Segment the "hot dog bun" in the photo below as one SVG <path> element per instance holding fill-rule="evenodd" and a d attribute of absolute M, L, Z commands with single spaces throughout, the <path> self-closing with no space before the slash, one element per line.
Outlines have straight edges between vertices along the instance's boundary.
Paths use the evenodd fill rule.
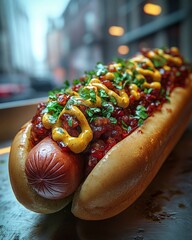
<path fill-rule="evenodd" d="M 192 78 L 190 78 L 186 88 L 177 88 L 172 92 L 169 103 L 164 104 L 161 111 L 157 112 L 146 120 L 144 124 L 130 135 L 113 147 L 99 162 L 73 196 L 66 197 L 62 199 L 52 200 L 42 197 L 33 190 L 29 184 L 25 172 L 25 168 L 27 157 L 32 147 L 30 141 L 30 137 L 31 123 L 29 122 L 24 125 L 15 137 L 12 145 L 9 160 L 9 171 L 12 187 L 18 201 L 30 210 L 41 213 L 53 213 L 60 210 L 65 207 L 68 203 L 72 201 L 72 213 L 79 218 L 89 220 L 99 220 L 111 217 L 121 212 L 132 204 L 138 198 L 151 182 L 159 170 L 161 166 L 183 133 L 190 119 L 192 107 L 191 95 L 192 89 Z"/>
<path fill-rule="evenodd" d="M 26 161 L 29 153 L 32 147 L 30 140 L 31 122 L 27 122 L 21 129 L 15 137 L 12 144 L 11 149 L 9 160 L 9 172 L 11 184 L 17 200 L 27 208 L 35 212 L 44 213 L 52 213 L 60 210 L 66 206 L 71 200 L 73 196 L 69 196 L 62 199 L 58 199 L 54 200 L 45 198 L 36 193 L 29 184 L 25 173 Z"/>
<path fill-rule="evenodd" d="M 50 94 L 48 102 L 39 104 L 36 113 L 31 122 L 27 123 L 16 136 L 13 142 L 10 155 L 9 169 L 11 182 L 17 199 L 26 207 L 36 212 L 47 213 L 58 211 L 72 201 L 72 213 L 79 218 L 89 220 L 99 220 L 111 217 L 119 213 L 131 205 L 142 193 L 154 178 L 163 163 L 183 133 L 190 119 L 192 108 L 192 79 L 189 75 L 191 71 L 189 66 L 185 63 L 179 53 L 178 49 L 173 47 L 169 50 L 156 49 L 152 51 L 144 49 L 141 54 L 129 60 L 106 65 L 98 64 L 96 70 L 81 78 L 70 88 L 65 88 Z M 84 181 L 80 178 L 84 174 Z M 83 170 L 83 162 L 86 163 Z M 170 98 L 170 103 L 166 100 Z"/>
<path fill-rule="evenodd" d="M 161 111 L 154 114 L 154 116 L 148 118 L 143 125 L 130 135 L 112 148 L 96 166 L 76 193 L 73 200 L 72 209 L 72 213 L 79 218 L 89 220 L 99 220 L 111 217 L 121 212 L 130 206 L 143 192 L 154 178 L 165 160 L 183 133 L 190 119 L 192 108 L 192 78 L 188 79 L 188 84 L 187 88 L 177 88 L 171 93 L 170 103 L 164 104 Z"/>

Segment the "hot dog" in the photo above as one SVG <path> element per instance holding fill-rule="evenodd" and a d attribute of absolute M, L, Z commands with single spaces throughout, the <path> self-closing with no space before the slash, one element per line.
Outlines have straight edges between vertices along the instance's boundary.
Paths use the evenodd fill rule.
<path fill-rule="evenodd" d="M 50 93 L 48 102 L 39 104 L 36 114 L 31 121 L 25 124 L 16 136 L 12 144 L 9 161 L 9 170 L 12 187 L 17 199 L 26 207 L 34 211 L 42 213 L 50 213 L 58 211 L 72 201 L 72 213 L 79 218 L 90 220 L 96 220 L 105 219 L 116 215 L 131 205 L 142 193 L 154 178 L 163 163 L 185 130 L 190 119 L 192 107 L 192 81 L 190 67 L 184 61 L 176 47 L 168 49 L 143 49 L 139 54 L 128 60 L 118 59 L 107 65 L 98 63 L 95 71 L 86 72 L 82 78 L 75 80 L 73 86 L 69 87 L 66 83 L 64 88 Z"/>

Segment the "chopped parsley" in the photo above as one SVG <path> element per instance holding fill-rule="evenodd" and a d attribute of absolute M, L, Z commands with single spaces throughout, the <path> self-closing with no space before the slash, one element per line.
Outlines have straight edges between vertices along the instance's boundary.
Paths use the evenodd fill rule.
<path fill-rule="evenodd" d="M 126 85 L 130 85 L 132 82 L 132 77 L 129 73 L 125 73 L 124 75 L 124 79 L 125 79 L 123 83 L 123 87 L 124 89 Z"/>
<path fill-rule="evenodd" d="M 169 89 L 165 90 L 164 88 L 161 88 L 160 94 L 162 97 L 166 97 L 165 98 L 169 103 L 170 101 L 170 90 Z"/>
<path fill-rule="evenodd" d="M 96 66 L 96 76 L 100 76 L 106 74 L 108 72 L 107 67 L 108 66 L 106 66 L 100 62 L 98 62 Z"/>
<path fill-rule="evenodd" d="M 73 124 L 73 120 L 72 117 L 69 117 L 68 120 L 68 124 L 71 128 Z"/>
<path fill-rule="evenodd" d="M 135 64 L 135 63 L 130 60 L 128 60 L 126 66 L 126 67 L 131 69 L 134 68 Z"/>
<path fill-rule="evenodd" d="M 152 61 L 154 65 L 156 68 L 161 67 L 165 65 L 167 61 L 164 57 L 160 56 L 157 57 L 159 58 L 153 58 Z"/>
<path fill-rule="evenodd" d="M 48 117 L 50 118 L 49 119 L 51 123 L 55 123 L 57 120 L 60 113 L 63 109 L 63 106 L 61 105 L 56 101 L 49 101 L 47 104 L 45 109 L 43 109 L 42 114 L 46 113 L 50 113 L 52 115 Z"/>
<path fill-rule="evenodd" d="M 144 93 L 149 94 L 153 91 L 153 88 L 145 88 L 144 91 Z"/>
<path fill-rule="evenodd" d="M 81 98 L 85 100 L 89 100 L 94 103 L 96 102 L 96 91 L 95 93 L 94 89 L 84 88 L 80 88 L 78 92 Z"/>
<path fill-rule="evenodd" d="M 70 109 L 72 105 L 80 105 L 81 103 L 81 101 L 77 98 L 75 96 L 71 96 L 69 100 L 67 102 L 65 106 L 65 108 L 69 110 Z"/>
<path fill-rule="evenodd" d="M 80 79 L 74 79 L 73 81 L 73 85 L 77 85 L 82 83 L 81 82 Z"/>
<path fill-rule="evenodd" d="M 128 126 L 122 119 L 122 128 L 127 131 L 128 130 Z"/>
<path fill-rule="evenodd" d="M 100 98 L 101 96 L 102 101 L 106 101 L 105 100 L 107 101 L 108 98 L 110 100 L 108 101 L 115 105 L 117 104 L 117 102 L 114 96 L 109 96 L 106 92 L 105 90 L 101 89 L 99 89 L 98 91 Z"/>
<path fill-rule="evenodd" d="M 86 108 L 86 113 L 87 113 L 89 117 L 93 117 L 96 113 L 100 113 L 101 111 L 101 109 L 99 108 L 95 108 L 91 107 L 87 109 Z"/>
<path fill-rule="evenodd" d="M 99 89 L 98 92 L 100 97 L 103 98 L 108 98 L 109 97 L 105 90 L 101 89 Z"/>
<path fill-rule="evenodd" d="M 106 101 L 102 101 L 102 115 L 107 118 L 110 118 L 112 113 L 113 113 L 114 109 L 114 107 L 111 103 Z"/>
<path fill-rule="evenodd" d="M 116 72 L 112 73 L 116 76 L 115 77 L 113 80 L 114 86 L 118 89 L 122 89 L 122 84 L 121 84 L 124 79 L 124 75 L 122 75 L 122 74 L 118 72 Z"/>
<path fill-rule="evenodd" d="M 113 117 L 111 117 L 109 118 L 111 123 L 114 124 L 118 123 L 117 122 L 117 119 Z"/>
<path fill-rule="evenodd" d="M 139 79 L 135 77 L 133 80 L 134 85 L 135 84 L 140 88 L 142 88 L 143 83 L 145 82 L 145 78 L 143 78 Z"/>
<path fill-rule="evenodd" d="M 115 97 L 111 96 L 110 97 L 110 102 L 114 104 L 115 105 L 117 105 L 117 101 Z"/>
<path fill-rule="evenodd" d="M 121 69 L 126 67 L 127 63 L 127 60 L 119 58 L 114 58 L 114 62 L 121 64 L 121 65 L 120 69 L 116 69 L 118 70 L 122 70 Z"/>
<path fill-rule="evenodd" d="M 124 130 L 129 132 L 131 130 L 131 126 L 128 126 L 123 120 L 122 122 L 122 126 L 121 126 L 123 130 L 124 128 Z"/>
<path fill-rule="evenodd" d="M 139 119 L 138 120 L 138 126 L 141 126 L 146 118 L 148 117 L 147 110 L 144 106 L 140 105 L 139 104 L 136 108 L 135 114 L 135 118 Z"/>
<path fill-rule="evenodd" d="M 177 71 L 176 74 L 177 78 L 179 76 L 181 76 L 181 72 Z"/>
<path fill-rule="evenodd" d="M 96 72 L 94 70 L 90 71 L 85 71 L 85 76 L 86 74 L 84 82 L 81 84 L 84 86 L 88 84 L 89 84 L 89 83 L 92 79 L 93 78 L 96 76 Z"/>
<path fill-rule="evenodd" d="M 170 102 L 170 91 L 168 90 L 167 89 L 165 97 L 168 102 Z"/>

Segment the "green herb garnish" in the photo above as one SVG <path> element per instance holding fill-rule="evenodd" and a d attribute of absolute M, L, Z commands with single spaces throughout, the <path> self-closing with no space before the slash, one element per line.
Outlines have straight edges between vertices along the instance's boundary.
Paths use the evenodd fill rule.
<path fill-rule="evenodd" d="M 71 96 L 69 100 L 67 102 L 65 106 L 65 108 L 69 110 L 70 109 L 72 105 L 80 105 L 81 103 L 81 101 L 77 98 L 75 96 Z"/>
<path fill-rule="evenodd" d="M 117 105 L 117 101 L 115 97 L 114 96 L 110 96 L 110 102 L 114 104 L 115 105 Z"/>
<path fill-rule="evenodd" d="M 155 67 L 161 67 L 165 65 L 167 61 L 164 57 L 160 56 L 157 57 L 159 58 L 153 58 L 152 61 Z"/>
<path fill-rule="evenodd" d="M 123 120 L 122 122 L 122 128 L 127 131 L 128 130 L 128 126 Z"/>
<path fill-rule="evenodd" d="M 80 96 L 81 97 L 85 100 L 89 100 L 94 103 L 96 102 L 96 91 L 95 93 L 94 89 L 84 88 L 80 88 L 78 92 Z"/>
<path fill-rule="evenodd" d="M 98 117 L 98 113 L 102 112 L 101 111 L 101 109 L 99 108 L 89 107 L 91 108 L 87 108 L 86 111 L 87 114 L 89 118 L 90 122 L 91 122 L 97 118 Z"/>
<path fill-rule="evenodd" d="M 117 122 L 117 119 L 113 117 L 111 117 L 109 118 L 111 123 L 114 124 L 118 123 Z"/>
<path fill-rule="evenodd" d="M 113 84 L 116 88 L 121 90 L 123 88 L 122 83 L 124 79 L 124 75 L 122 75 L 122 74 L 118 72 L 115 72 L 113 73 L 115 77 L 113 80 Z"/>
<path fill-rule="evenodd" d="M 139 104 L 136 108 L 136 110 L 135 114 L 137 115 L 134 117 L 138 119 L 138 126 L 141 126 L 146 118 L 148 117 L 147 110 L 144 106 L 140 105 Z"/>
<path fill-rule="evenodd" d="M 181 72 L 177 71 L 176 74 L 177 77 L 181 75 Z"/>
<path fill-rule="evenodd" d="M 108 98 L 109 97 L 105 90 L 101 89 L 99 89 L 98 92 L 100 97 L 103 98 Z"/>
<path fill-rule="evenodd" d="M 111 103 L 106 101 L 102 101 L 102 107 L 103 105 L 102 111 L 102 115 L 105 117 L 110 118 L 111 117 L 111 113 L 114 111 L 114 107 Z"/>
<path fill-rule="evenodd" d="M 71 128 L 73 124 L 73 120 L 72 117 L 69 117 L 68 120 L 68 124 Z"/>
<path fill-rule="evenodd" d="M 168 89 L 165 94 L 165 97 L 168 102 L 170 102 L 170 91 Z"/>
<path fill-rule="evenodd" d="M 153 91 L 153 88 L 145 88 L 144 91 L 144 93 L 149 94 Z"/>
<path fill-rule="evenodd" d="M 85 71 L 85 75 L 86 75 L 85 79 L 84 84 L 81 85 L 88 85 L 91 80 L 95 75 L 96 77 L 96 73 L 93 69 L 92 71 Z"/>
<path fill-rule="evenodd" d="M 120 66 L 119 69 L 116 70 L 120 70 L 125 67 L 126 67 L 127 63 L 127 60 L 119 58 L 114 58 L 114 62 L 121 64 L 121 68 Z"/>
<path fill-rule="evenodd" d="M 50 113 L 49 119 L 51 123 L 55 123 L 57 120 L 60 113 L 63 109 L 63 105 L 62 107 L 57 101 L 52 101 L 48 102 L 45 109 L 43 109 L 42 114 L 46 113 Z"/>
<path fill-rule="evenodd" d="M 96 75 L 99 76 L 106 74 L 108 72 L 107 67 L 108 66 L 106 66 L 100 62 L 98 62 L 96 66 Z"/>
<path fill-rule="evenodd" d="M 143 78 L 137 79 L 136 76 L 133 80 L 134 85 L 135 83 L 140 89 L 145 81 L 145 78 Z"/>
<path fill-rule="evenodd" d="M 135 63 L 130 60 L 128 60 L 126 64 L 127 68 L 131 68 L 130 69 L 134 68 L 135 64 Z"/>
<path fill-rule="evenodd" d="M 74 79 L 73 81 L 73 85 L 77 85 L 81 83 L 80 79 Z"/>
<path fill-rule="evenodd" d="M 95 113 L 97 113 L 101 112 L 101 109 L 99 108 L 93 108 L 89 107 L 91 108 L 86 109 L 86 113 L 87 113 L 89 117 L 93 117 Z"/>

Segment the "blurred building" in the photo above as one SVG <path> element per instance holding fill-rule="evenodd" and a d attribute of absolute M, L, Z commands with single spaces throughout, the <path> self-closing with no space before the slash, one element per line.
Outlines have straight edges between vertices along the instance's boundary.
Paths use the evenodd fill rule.
<path fill-rule="evenodd" d="M 41 70 L 47 69 L 47 62 L 45 66 L 44 62 L 35 62 L 34 56 L 32 48 L 32 39 L 30 25 L 30 21 L 27 10 L 24 7 L 19 0 L 1 0 L 0 3 L 0 72 L 0 102 L 12 101 L 25 99 L 29 99 L 38 97 L 45 96 L 49 90 L 53 88 L 52 78 L 49 75 L 49 71 L 43 71 L 43 75 Z"/>
<path fill-rule="evenodd" d="M 61 15 L 60 21 L 63 21 L 63 27 L 56 28 L 58 19 L 52 21 L 47 36 L 47 45 L 48 49 L 47 54 L 47 61 L 51 70 L 53 70 L 55 75 L 58 77 L 62 77 L 66 79 L 72 79 L 78 76 L 86 70 L 91 70 L 95 66 L 96 62 L 103 60 L 103 55 L 105 44 L 103 26 L 104 21 L 103 17 L 105 13 L 104 12 L 103 5 L 104 1 L 100 0 L 96 1 L 80 0 L 82 1 L 71 0 L 68 5 L 62 16 Z M 56 50 L 57 46 L 59 46 L 59 52 Z"/>
<path fill-rule="evenodd" d="M 99 61 L 109 63 L 114 57 L 121 57 L 125 58 L 130 57 L 144 47 L 155 48 L 153 47 L 175 46 L 179 47 L 182 53 L 188 60 L 192 62 L 192 43 L 191 45 L 192 33 L 191 29 L 192 23 L 192 0 L 85 0 L 70 0 L 67 6 L 61 15 L 54 19 L 49 17 L 47 20 L 48 24 L 46 39 L 44 43 L 46 47 L 46 59 L 35 63 L 33 58 L 34 54 L 31 44 L 30 26 L 29 24 L 31 15 L 26 12 L 20 4 L 20 0 L 0 0 L 0 7 L 0 99 L 2 92 L 6 92 L 4 87 L 5 83 L 17 83 L 8 87 L 8 92 L 11 89 L 17 93 L 17 97 L 22 99 L 36 97 L 46 93 L 53 87 L 62 85 L 63 81 L 67 79 L 71 81 L 76 78 L 80 77 L 86 71 L 92 70 Z M 34 2 L 36 8 L 32 8 L 38 10 L 43 9 L 45 1 Z M 56 0 L 49 0 L 49 3 L 56 4 Z M 3 101 L 9 100 L 9 92 L 7 97 Z M 29 3 L 33 6 L 33 0 Z M 47 71 L 38 71 L 43 69 Z"/>
<path fill-rule="evenodd" d="M 32 66 L 33 66 L 32 62 L 31 43 L 30 45 L 31 38 L 29 30 L 29 25 L 28 18 L 26 14 L 22 8 L 17 0 L 1 0 L 0 5 L 0 68 L 0 97 L 8 98 L 9 99 L 15 95 L 23 94 L 23 97 L 27 97 L 28 89 L 30 82 L 28 75 L 33 71 Z"/>
<path fill-rule="evenodd" d="M 3 72 L 24 72 L 29 73 L 27 72 L 32 72 L 31 66 L 32 66 L 31 44 L 31 39 L 29 27 L 29 21 L 27 15 L 24 11 L 21 6 L 17 0 L 1 0 L 0 11 L 0 51 L 1 55 L 0 62 L 0 71 Z"/>
<path fill-rule="evenodd" d="M 62 84 L 66 76 L 65 75 L 65 70 L 63 66 L 61 64 L 61 60 L 64 53 L 64 49 L 63 49 L 66 44 L 65 40 L 64 39 L 63 19 L 59 18 L 57 19 L 49 19 L 48 21 L 47 42 L 47 60 L 46 60 L 50 70 L 53 74 L 55 83 L 58 85 Z"/>
<path fill-rule="evenodd" d="M 182 53 L 188 60 L 192 61 L 192 47 L 191 43 L 192 36 L 192 32 L 190 31 L 192 23 L 192 2 L 189 0 L 177 0 L 179 1 L 171 0 L 153 0 L 155 1 L 138 0 L 134 1 L 133 0 L 129 1 L 125 1 L 125 5 L 119 8 L 119 15 L 122 20 L 127 18 L 128 27 L 124 35 L 119 39 L 118 44 L 127 44 L 130 50 L 130 54 L 132 54 L 140 48 L 143 47 L 152 47 L 175 46 L 179 47 Z M 158 12 L 158 9 L 152 8 L 147 4 L 151 2 L 159 7 L 160 12 Z"/>
<path fill-rule="evenodd" d="M 71 0 L 61 17 L 60 21 L 63 20 L 63 26 L 58 29 L 55 27 L 49 29 L 48 36 L 48 62 L 51 69 L 56 75 L 61 77 L 61 79 L 66 78 L 72 79 L 77 77 L 86 70 L 91 70 L 98 61 L 110 62 L 115 57 L 128 57 L 139 51 L 143 47 L 153 47 L 176 46 L 180 48 L 182 53 L 187 59 L 192 60 L 192 44 L 191 46 L 192 33 L 190 30 L 192 23 L 192 2 L 189 0 L 180 0 L 176 1 L 172 0 L 156 0 L 152 1 L 140 0 L 94 0 L 90 1 L 86 0 Z M 118 33 L 118 29 L 109 29 L 113 26 L 118 27 L 123 31 Z M 153 6 L 147 5 L 153 2 Z M 56 49 L 59 45 L 59 51 Z M 50 41 L 52 38 L 52 44 Z"/>

